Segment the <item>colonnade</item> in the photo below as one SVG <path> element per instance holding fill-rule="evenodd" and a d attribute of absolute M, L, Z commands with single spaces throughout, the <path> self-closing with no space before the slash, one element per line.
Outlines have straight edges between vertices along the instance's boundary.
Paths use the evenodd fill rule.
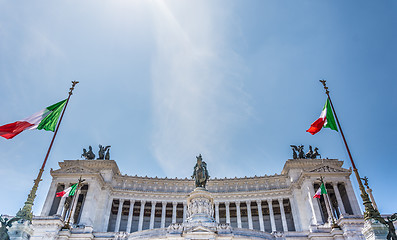
<path fill-rule="evenodd" d="M 270 232 L 281 231 L 295 231 L 294 210 L 293 202 L 292 198 L 276 198 L 276 199 L 236 201 L 215 201 L 215 221 L 219 223 L 229 223 L 232 227 L 253 229 L 257 230 Z M 167 227 L 170 223 L 180 223 L 185 221 L 187 216 L 187 207 L 186 202 L 149 201 L 129 199 L 121 199 L 114 198 L 109 203 L 107 210 L 107 231 L 112 232 L 118 232 L 122 231 L 129 232 L 142 231 L 142 230 Z"/>
<path fill-rule="evenodd" d="M 107 223 L 108 221 L 107 231 L 114 232 L 124 231 L 129 232 L 140 231 L 148 229 L 160 228 L 164 228 L 167 224 L 179 222 L 183 222 L 186 218 L 187 207 L 185 202 L 171 202 L 161 201 L 163 202 L 128 199 L 113 199 L 109 204 L 107 211 Z M 123 223 L 123 215 L 126 222 Z M 172 209 L 168 208 L 171 204 Z M 179 207 L 183 205 L 183 209 Z M 115 207 L 117 207 L 117 211 L 115 211 Z M 145 225 L 146 221 L 149 223 Z M 182 213 L 182 219 L 180 216 Z"/>
<path fill-rule="evenodd" d="M 345 182 L 326 182 L 326 187 L 330 200 L 330 205 L 332 213 L 337 219 L 341 215 L 360 215 L 361 211 L 357 202 L 353 195 L 348 194 L 349 191 L 353 192 L 353 190 L 350 181 Z M 326 208 L 324 200 L 314 200 L 313 203 L 314 211 L 316 220 L 323 219 L 324 223 L 329 217 Z M 313 196 L 315 192 L 320 185 L 321 184 L 317 182 L 313 182 L 310 186 L 311 195 Z M 342 194 L 340 190 L 343 190 Z"/>
<path fill-rule="evenodd" d="M 215 218 L 217 222 L 231 224 L 233 227 L 253 229 L 257 230 L 270 232 L 281 231 L 285 232 L 290 231 L 295 231 L 297 227 L 295 225 L 294 213 L 295 207 L 292 198 L 279 198 L 275 199 L 256 200 L 254 201 L 249 200 L 243 201 L 237 201 L 215 202 Z M 288 207 L 288 211 L 284 210 L 286 205 Z M 221 211 L 220 206 L 224 207 L 223 211 Z"/>

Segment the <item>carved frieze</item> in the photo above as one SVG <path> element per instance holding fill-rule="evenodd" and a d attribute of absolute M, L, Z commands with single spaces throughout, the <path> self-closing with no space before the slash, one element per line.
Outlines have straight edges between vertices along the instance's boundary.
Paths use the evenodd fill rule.
<path fill-rule="evenodd" d="M 309 170 L 309 172 L 316 172 L 333 173 L 340 173 L 347 172 L 349 171 L 341 168 L 335 167 L 334 167 L 326 165 L 322 165 L 322 166 L 317 167 L 313 169 Z"/>

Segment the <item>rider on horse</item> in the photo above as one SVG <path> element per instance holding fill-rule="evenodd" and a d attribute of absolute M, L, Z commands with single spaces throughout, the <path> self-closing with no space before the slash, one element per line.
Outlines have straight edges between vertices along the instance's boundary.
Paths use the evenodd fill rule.
<path fill-rule="evenodd" d="M 192 178 L 195 179 L 195 186 L 197 187 L 201 187 L 205 188 L 206 183 L 209 178 L 206 162 L 202 161 L 202 157 L 200 153 L 200 155 L 195 158 L 197 158 L 197 162 L 194 168 L 194 172 L 193 173 Z"/>

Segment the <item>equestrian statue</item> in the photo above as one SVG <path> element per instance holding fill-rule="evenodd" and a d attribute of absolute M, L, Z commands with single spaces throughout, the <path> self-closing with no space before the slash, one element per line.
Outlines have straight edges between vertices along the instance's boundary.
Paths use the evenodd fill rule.
<path fill-rule="evenodd" d="M 200 155 L 196 157 L 197 161 L 196 166 L 195 164 L 193 175 L 191 176 L 194 180 L 195 178 L 195 186 L 205 188 L 207 182 L 210 176 L 209 176 L 206 163 L 203 160 L 202 162 L 202 158 L 201 153 Z"/>

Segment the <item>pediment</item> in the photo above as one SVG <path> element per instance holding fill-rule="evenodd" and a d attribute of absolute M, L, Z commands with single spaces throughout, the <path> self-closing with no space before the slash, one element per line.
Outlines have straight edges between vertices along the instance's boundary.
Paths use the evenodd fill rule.
<path fill-rule="evenodd" d="M 94 173 L 96 172 L 91 169 L 86 167 L 80 166 L 71 166 L 71 167 L 64 169 L 60 169 L 53 171 L 52 169 L 51 173 L 78 173 L 85 174 L 90 173 Z"/>
<path fill-rule="evenodd" d="M 309 170 L 308 171 L 308 172 L 312 172 L 317 173 L 315 172 L 330 173 L 342 173 L 351 172 L 347 169 L 342 168 L 335 166 L 331 166 L 323 164 L 319 166 L 317 166 Z"/>

